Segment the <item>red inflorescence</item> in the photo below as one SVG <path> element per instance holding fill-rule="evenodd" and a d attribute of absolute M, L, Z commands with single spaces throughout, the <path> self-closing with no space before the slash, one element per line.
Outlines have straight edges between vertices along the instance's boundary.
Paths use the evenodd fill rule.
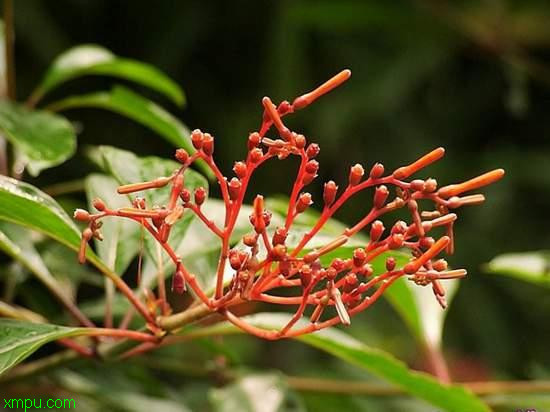
<path fill-rule="evenodd" d="M 403 277 L 423 286 L 431 284 L 436 300 L 445 308 L 445 293 L 440 280 L 465 277 L 465 269 L 449 270 L 445 260 L 435 258 L 444 251 L 454 251 L 453 228 L 457 215 L 448 210 L 484 202 L 482 194 L 461 196 L 466 192 L 488 185 L 500 179 L 505 174 L 501 168 L 464 182 L 439 188 L 435 179 L 406 181 L 409 177 L 442 157 L 445 149 L 438 148 L 408 165 L 403 166 L 386 175 L 382 163 L 374 163 L 366 179 L 362 164 L 351 166 L 345 188 L 340 192 L 334 180 L 324 184 L 322 213 L 310 230 L 301 236 L 297 246 L 290 247 L 286 243 L 295 218 L 313 203 L 312 195 L 302 189 L 317 177 L 319 145 L 307 142 L 305 137 L 290 130 L 283 122 L 283 117 L 307 106 L 348 79 L 352 72 L 344 70 L 318 88 L 295 99 L 292 105 L 286 101 L 277 106 L 266 96 L 262 101 L 264 112 L 260 129 L 248 136 L 246 160 L 235 162 L 233 169 L 236 176 L 229 179 L 223 176 L 213 160 L 215 137 L 199 130 L 192 131 L 191 140 L 196 152 L 192 154 L 178 148 L 175 157 L 183 165 L 169 177 L 162 177 L 152 181 L 121 186 L 117 191 L 124 194 L 171 185 L 172 189 L 169 204 L 148 210 L 143 199 L 135 199 L 133 207 L 110 209 L 98 198 L 92 203 L 98 212 L 94 214 L 78 209 L 74 217 L 89 224 L 83 232 L 79 260 L 84 263 L 86 256 L 86 245 L 92 237 L 102 239 L 99 219 L 108 216 L 117 216 L 131 219 L 142 225 L 153 237 L 174 262 L 176 269 L 172 282 L 173 293 L 184 293 L 189 287 L 208 309 L 220 313 L 237 326 L 252 334 L 269 339 L 275 339 L 300 335 L 341 323 L 349 324 L 352 316 L 366 309 L 376 301 L 393 282 Z M 233 248 L 233 234 L 252 173 L 266 161 L 273 158 L 284 159 L 292 154 L 302 160 L 291 194 L 284 227 L 271 227 L 271 213 L 265 209 L 263 196 L 256 196 L 250 217 L 251 231 L 242 238 L 246 251 Z M 216 289 L 210 297 L 167 242 L 171 228 L 186 213 L 194 213 L 220 240 L 221 248 L 216 276 Z M 350 198 L 368 188 L 374 188 L 373 203 L 361 220 L 328 243 L 313 250 L 307 248 L 309 242 Z M 201 207 L 207 200 L 207 191 L 201 187 L 192 192 L 186 188 L 183 174 L 196 160 L 202 160 L 212 169 L 221 188 L 226 214 L 223 227 L 204 215 Z M 230 309 L 246 301 L 261 301 L 298 308 L 289 322 L 279 331 L 265 330 L 249 324 Z M 334 259 L 327 265 L 321 264 L 321 257 L 345 245 L 349 239 L 363 229 L 369 231 L 370 239 L 364 246 L 355 249 L 347 259 Z M 374 274 L 371 262 L 386 251 L 409 248 L 411 255 L 410 261 L 400 267 L 393 257 L 386 257 L 385 272 Z M 397 221 L 387 233 L 379 217 L 402 207 L 409 211 L 411 222 Z M 167 330 L 177 328 L 177 323 L 166 321 L 167 316 L 157 318 L 155 327 Z M 432 210 L 420 211 L 419 199 L 433 203 Z M 279 138 L 273 139 L 264 137 L 274 125 Z M 437 238 L 432 229 L 443 226 L 446 234 Z M 225 285 L 226 270 L 232 270 L 232 281 Z M 305 325 L 296 323 L 309 312 L 309 322 Z M 275 290 L 287 289 L 283 295 L 276 295 Z M 394 188 L 395 195 L 391 195 L 390 187 Z"/>

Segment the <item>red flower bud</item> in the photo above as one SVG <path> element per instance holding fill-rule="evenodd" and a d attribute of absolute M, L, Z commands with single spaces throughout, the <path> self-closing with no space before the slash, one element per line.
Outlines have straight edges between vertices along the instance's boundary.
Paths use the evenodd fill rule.
<path fill-rule="evenodd" d="M 181 270 L 177 270 L 173 276 L 172 279 L 172 291 L 178 294 L 182 294 L 186 291 L 186 287 L 185 278 L 183 273 Z"/>
<path fill-rule="evenodd" d="M 432 237 L 422 237 L 419 241 L 419 247 L 422 249 L 429 249 L 435 242 L 434 238 Z"/>
<path fill-rule="evenodd" d="M 306 140 L 304 136 L 300 134 L 297 134 L 295 138 L 295 144 L 298 149 L 302 149 L 304 148 L 306 144 Z"/>
<path fill-rule="evenodd" d="M 278 228 L 277 228 L 273 236 L 272 241 L 273 245 L 284 244 L 286 240 L 288 233 L 285 227 L 280 227 Z"/>
<path fill-rule="evenodd" d="M 364 174 L 364 169 L 361 164 L 356 164 L 350 168 L 349 181 L 350 186 L 353 186 L 358 184 L 361 180 Z"/>
<path fill-rule="evenodd" d="M 305 169 L 306 173 L 314 175 L 316 174 L 319 168 L 319 163 L 315 160 L 309 160 L 306 164 Z"/>
<path fill-rule="evenodd" d="M 229 256 L 229 261 L 230 265 L 234 270 L 238 270 L 241 268 L 242 264 L 238 251 L 234 249 L 230 251 Z"/>
<path fill-rule="evenodd" d="M 323 199 L 326 206 L 329 206 L 334 202 L 338 188 L 338 187 L 333 180 L 327 182 L 324 186 Z"/>
<path fill-rule="evenodd" d="M 180 197 L 184 204 L 185 204 L 189 202 L 191 198 L 191 194 L 189 190 L 187 189 L 182 189 L 181 194 L 180 192 Z"/>
<path fill-rule="evenodd" d="M 243 243 L 247 246 L 252 247 L 256 245 L 257 241 L 257 236 L 252 234 L 248 234 L 243 237 Z"/>
<path fill-rule="evenodd" d="M 276 261 L 280 261 L 284 259 L 286 255 L 287 250 L 286 246 L 282 244 L 278 244 L 273 247 L 271 252 L 271 256 L 272 260 Z"/>
<path fill-rule="evenodd" d="M 307 287 L 310 283 L 312 279 L 312 270 L 310 266 L 306 264 L 304 264 L 300 269 L 300 275 L 301 283 L 303 287 Z"/>
<path fill-rule="evenodd" d="M 229 196 L 231 200 L 235 200 L 238 198 L 242 185 L 240 180 L 236 178 L 232 178 L 229 183 L 228 186 Z"/>
<path fill-rule="evenodd" d="M 392 234 L 404 234 L 406 233 L 408 228 L 407 224 L 403 221 L 400 220 L 396 222 L 392 228 L 391 231 Z"/>
<path fill-rule="evenodd" d="M 257 147 L 259 144 L 261 140 L 261 136 L 256 132 L 254 132 L 249 135 L 248 142 L 247 146 L 249 151 Z"/>
<path fill-rule="evenodd" d="M 180 163 L 185 164 L 189 157 L 188 152 L 184 149 L 182 148 L 178 148 L 175 153 L 175 157 Z"/>
<path fill-rule="evenodd" d="M 106 208 L 106 206 L 104 202 L 99 198 L 95 198 L 94 200 L 93 198 L 92 204 L 96 210 L 97 209 L 99 211 L 104 211 Z"/>
<path fill-rule="evenodd" d="M 425 183 L 423 190 L 425 192 L 430 193 L 434 192 L 437 188 L 437 182 L 435 179 L 431 178 L 430 178 L 426 180 Z"/>
<path fill-rule="evenodd" d="M 194 191 L 195 202 L 197 206 L 201 206 L 204 202 L 206 198 L 207 192 L 206 194 L 206 189 L 203 187 L 199 187 Z"/>
<path fill-rule="evenodd" d="M 423 191 L 425 186 L 425 181 L 421 179 L 416 179 L 412 181 L 411 180 L 410 186 L 411 190 L 416 191 Z"/>
<path fill-rule="evenodd" d="M 335 269 L 338 272 L 340 272 L 344 270 L 346 266 L 345 261 L 339 258 L 335 258 L 331 263 L 331 267 Z"/>
<path fill-rule="evenodd" d="M 358 248 L 354 250 L 353 255 L 353 265 L 357 268 L 361 267 L 365 262 L 367 258 L 367 254 L 363 248 Z"/>
<path fill-rule="evenodd" d="M 202 149 L 202 145 L 204 134 L 199 129 L 195 129 L 191 134 L 191 138 L 193 147 L 198 150 Z"/>
<path fill-rule="evenodd" d="M 390 272 L 394 270 L 396 266 L 396 262 L 395 258 L 392 257 L 388 257 L 386 260 L 385 264 L 386 268 L 387 271 Z"/>
<path fill-rule="evenodd" d="M 317 144 L 313 143 L 312 143 L 307 147 L 306 152 L 307 157 L 311 159 L 315 157 L 319 154 L 320 150 L 319 146 Z"/>
<path fill-rule="evenodd" d="M 265 227 L 269 226 L 271 221 L 272 215 L 272 213 L 268 211 L 264 211 L 262 214 L 262 217 Z"/>
<path fill-rule="evenodd" d="M 380 220 L 376 220 L 371 224 L 370 237 L 371 241 L 374 242 L 378 241 L 380 238 L 385 229 L 383 224 Z"/>
<path fill-rule="evenodd" d="M 337 276 L 337 272 L 332 266 L 328 268 L 327 268 L 325 272 L 327 279 L 332 280 Z"/>
<path fill-rule="evenodd" d="M 432 268 L 437 271 L 443 271 L 447 269 L 448 268 L 448 264 L 446 260 L 444 259 L 439 259 L 432 263 Z"/>
<path fill-rule="evenodd" d="M 86 222 L 88 222 L 90 219 L 90 215 L 88 211 L 81 209 L 77 208 L 74 213 L 73 218 L 79 221 Z"/>
<path fill-rule="evenodd" d="M 376 163 L 372 168 L 370 172 L 369 177 L 373 179 L 377 179 L 381 177 L 384 173 L 384 166 L 380 163 Z"/>
<path fill-rule="evenodd" d="M 212 156 L 214 149 L 214 139 L 212 135 L 208 133 L 205 133 L 203 137 L 202 145 L 202 149 L 204 153 L 208 156 Z"/>
<path fill-rule="evenodd" d="M 404 236 L 401 234 L 393 234 L 390 238 L 388 245 L 389 249 L 397 249 L 402 247 L 404 242 Z"/>
<path fill-rule="evenodd" d="M 379 209 L 383 207 L 389 195 L 389 191 L 386 186 L 383 185 L 376 188 L 375 191 L 373 202 L 375 209 Z"/>
<path fill-rule="evenodd" d="M 250 156 L 250 160 L 252 163 L 256 163 L 260 161 L 263 156 L 263 154 L 262 150 L 258 148 L 255 148 L 251 150 L 249 156 Z"/>
<path fill-rule="evenodd" d="M 296 211 L 297 213 L 301 213 L 306 210 L 308 206 L 309 206 L 313 203 L 311 198 L 311 194 L 306 192 L 301 194 L 296 205 Z"/>
<path fill-rule="evenodd" d="M 363 265 L 363 266 L 361 269 L 361 274 L 366 277 L 367 277 L 371 276 L 374 272 L 374 271 L 371 265 L 367 263 L 368 264 Z"/>
<path fill-rule="evenodd" d="M 245 177 L 247 172 L 247 168 L 245 163 L 241 161 L 237 161 L 239 162 L 235 162 L 233 169 L 234 173 L 236 174 L 239 179 L 241 179 Z"/>

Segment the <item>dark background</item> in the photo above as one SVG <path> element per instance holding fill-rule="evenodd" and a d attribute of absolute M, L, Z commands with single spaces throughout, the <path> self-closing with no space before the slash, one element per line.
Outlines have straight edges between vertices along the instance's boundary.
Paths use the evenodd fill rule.
<path fill-rule="evenodd" d="M 550 3 L 543 1 L 276 1 L 177 1 L 21 0 L 15 2 L 17 94 L 20 101 L 27 97 L 55 56 L 74 45 L 96 42 L 119 55 L 149 62 L 169 74 L 187 93 L 187 105 L 183 111 L 147 89 L 139 91 L 163 104 L 191 128 L 198 127 L 215 135 L 217 157 L 225 172 L 245 154 L 245 140 L 249 132 L 257 128 L 261 119 L 261 98 L 268 94 L 275 101 L 295 98 L 346 67 L 354 71 L 349 83 L 288 120 L 290 126 L 321 144 L 321 166 L 316 195 L 329 177 L 343 183 L 352 164 L 362 162 L 367 169 L 378 160 L 389 170 L 411 161 L 438 145 L 447 148 L 447 156 L 428 170 L 442 184 L 458 182 L 494 168 L 503 167 L 507 173 L 504 180 L 485 190 L 488 201 L 480 207 L 461 210 L 456 232 L 457 254 L 449 259 L 452 265 L 469 269 L 451 309 L 445 331 L 445 349 L 457 376 L 464 367 L 466 378 L 535 378 L 549 375 L 550 301 L 547 291 L 513 280 L 483 273 L 482 264 L 504 252 L 546 249 L 549 241 L 550 143 Z M 65 113 L 82 127 L 78 145 L 107 143 L 144 154 L 171 156 L 174 148 L 147 130 L 115 114 L 93 110 L 79 110 Z M 254 191 L 269 194 L 288 193 L 297 165 L 291 161 L 269 165 L 254 181 Z M 397 325 L 379 338 L 386 347 L 411 360 L 410 337 L 398 342 L 399 320 L 382 306 L 360 320 L 364 328 L 375 328 L 389 320 Z M 33 183 L 40 185 L 86 176 L 93 168 L 78 155 L 63 166 L 46 171 Z M 110 87 L 113 79 L 87 78 L 65 84 L 49 96 L 49 101 L 73 93 Z M 363 202 L 357 202 L 337 217 L 350 224 L 363 213 Z"/>

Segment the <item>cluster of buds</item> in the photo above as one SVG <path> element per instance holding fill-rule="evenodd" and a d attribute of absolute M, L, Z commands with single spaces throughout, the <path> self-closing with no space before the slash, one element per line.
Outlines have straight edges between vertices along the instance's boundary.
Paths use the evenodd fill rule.
<path fill-rule="evenodd" d="M 124 185 L 117 190 L 122 195 L 172 185 L 168 204 L 148 208 L 143 198 L 134 198 L 131 208 L 109 209 L 100 199 L 94 200 L 95 215 L 79 209 L 75 213 L 75 218 L 89 223 L 83 234 L 79 260 L 84 261 L 87 242 L 93 237 L 101 239 L 99 220 L 107 216 L 113 216 L 132 219 L 148 231 L 172 260 L 176 268 L 172 281 L 172 292 L 179 293 L 191 290 L 204 306 L 223 315 L 228 320 L 249 333 L 268 339 L 276 339 L 304 334 L 337 324 L 350 324 L 352 316 L 368 308 L 399 278 L 405 278 L 421 286 L 431 286 L 435 297 L 443 308 L 446 304 L 442 280 L 465 277 L 466 271 L 462 269 L 450 270 L 446 261 L 438 257 L 443 251 L 451 255 L 454 250 L 453 227 L 457 218 L 454 211 L 463 206 L 480 204 L 485 200 L 482 194 L 463 195 L 499 180 L 505 174 L 501 168 L 461 183 L 440 187 L 434 178 L 407 180 L 413 175 L 444 156 L 444 148 L 438 148 L 411 163 L 388 173 L 381 163 L 375 163 L 367 174 L 361 163 L 350 167 L 348 180 L 341 188 L 332 180 L 324 183 L 321 214 L 315 224 L 294 245 L 286 244 L 296 217 L 313 204 L 313 196 L 303 189 L 317 178 L 319 145 L 308 142 L 305 136 L 289 129 L 283 121 L 283 117 L 307 106 L 348 79 L 352 73 L 346 69 L 316 89 L 297 98 L 291 103 L 284 101 L 276 105 L 266 96 L 262 101 L 264 111 L 260 128 L 248 136 L 246 158 L 233 164 L 234 177 L 223 177 L 213 158 L 215 137 L 199 130 L 192 131 L 191 138 L 194 154 L 178 148 L 174 157 L 182 164 L 172 175 L 147 182 Z M 270 211 L 266 209 L 263 196 L 256 195 L 249 218 L 251 229 L 237 245 L 231 240 L 252 173 L 265 162 L 273 158 L 284 159 L 290 155 L 297 156 L 301 161 L 290 196 L 286 218 L 280 226 L 274 227 Z M 208 293 L 173 250 L 168 241 L 171 229 L 185 213 L 192 213 L 220 239 L 220 248 L 215 291 Z M 364 217 L 326 244 L 313 249 L 307 245 L 334 214 L 354 195 L 369 188 L 374 188 L 372 204 L 365 212 Z M 184 172 L 197 160 L 203 160 L 212 171 L 220 187 L 225 209 L 224 225 L 219 225 L 204 213 L 202 206 L 207 200 L 207 190 L 201 186 L 192 193 L 185 185 Z M 234 306 L 249 301 L 258 301 L 297 308 L 286 326 L 277 331 L 261 329 L 248 323 L 231 310 Z M 324 265 L 322 257 L 344 246 L 355 235 L 363 230 L 369 233 L 369 240 L 345 259 L 337 258 Z M 409 250 L 410 260 L 400 268 L 393 257 L 386 258 L 384 273 L 374 273 L 372 261 L 395 250 Z M 400 220 L 387 229 L 379 218 L 398 209 L 406 209 L 411 218 L 408 222 Z M 156 326 L 162 330 L 177 328 L 176 315 L 155 317 Z M 433 205 L 427 210 L 420 210 L 419 200 Z M 296 327 L 298 320 L 307 317 L 310 323 Z M 269 138 L 265 134 L 273 127 L 277 135 Z M 224 283 L 228 269 L 232 276 L 230 282 Z M 159 289 L 160 298 L 166 294 Z"/>

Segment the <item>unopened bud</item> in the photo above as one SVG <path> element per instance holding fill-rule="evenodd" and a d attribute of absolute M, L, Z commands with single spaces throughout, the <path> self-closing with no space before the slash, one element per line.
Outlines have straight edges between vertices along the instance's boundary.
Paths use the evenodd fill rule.
<path fill-rule="evenodd" d="M 408 228 L 407 224 L 403 221 L 400 220 L 396 222 L 392 228 L 391 231 L 392 234 L 404 234 L 406 233 Z"/>
<path fill-rule="evenodd" d="M 249 135 L 248 142 L 247 147 L 248 145 L 248 150 L 251 150 L 257 147 L 259 144 L 261 140 L 259 133 L 255 132 L 254 132 Z"/>
<path fill-rule="evenodd" d="M 306 192 L 301 194 L 296 205 L 296 211 L 297 213 L 301 213 L 304 211 L 313 203 L 311 198 L 311 194 Z"/>
<path fill-rule="evenodd" d="M 312 143 L 307 147 L 306 152 L 307 157 L 311 159 L 315 157 L 319 154 L 320 150 L 319 146 L 315 143 Z"/>
<path fill-rule="evenodd" d="M 375 191 L 373 202 L 374 208 L 379 209 L 383 207 L 389 195 L 389 191 L 386 186 L 383 185 L 376 188 Z"/>
<path fill-rule="evenodd" d="M 363 266 L 367 258 L 367 254 L 363 248 L 358 248 L 354 250 L 353 255 L 353 265 L 357 268 Z"/>
<path fill-rule="evenodd" d="M 238 198 L 242 185 L 240 180 L 236 178 L 232 178 L 228 184 L 228 188 L 229 196 L 231 200 L 235 200 Z"/>
<path fill-rule="evenodd" d="M 74 211 L 73 218 L 79 221 L 86 222 L 88 222 L 90 219 L 90 215 L 88 211 L 78 208 Z"/>
<path fill-rule="evenodd" d="M 385 229 L 383 224 L 380 220 L 376 220 L 371 224 L 370 237 L 371 242 L 375 242 L 379 240 L 384 230 Z"/>
<path fill-rule="evenodd" d="M 295 141 L 296 146 L 298 149 L 302 149 L 304 148 L 306 144 L 306 140 L 304 136 L 300 134 L 298 134 L 297 136 L 296 134 Z"/>
<path fill-rule="evenodd" d="M 184 204 L 186 204 L 190 201 L 191 197 L 191 194 L 189 190 L 187 189 L 183 189 L 180 194 L 180 197 Z"/>
<path fill-rule="evenodd" d="M 390 238 L 388 245 L 389 249 L 397 249 L 402 247 L 404 242 L 404 236 L 401 234 L 393 234 Z"/>
<path fill-rule="evenodd" d="M 189 157 L 189 156 L 188 152 L 184 149 L 182 148 L 178 148 L 175 153 L 175 157 L 180 163 L 185 164 L 187 161 Z"/>
<path fill-rule="evenodd" d="M 331 267 L 335 269 L 338 273 L 344 270 L 346 266 L 345 261 L 339 258 L 335 258 L 331 263 Z"/>
<path fill-rule="evenodd" d="M 204 153 L 208 156 L 212 156 L 214 149 L 214 139 L 212 135 L 208 133 L 205 133 L 203 137 L 202 145 L 202 149 Z"/>
<path fill-rule="evenodd" d="M 389 257 L 386 259 L 385 266 L 387 271 L 390 272 L 394 270 L 396 266 L 396 261 L 394 257 Z"/>
<path fill-rule="evenodd" d="M 258 163 L 261 159 L 263 157 L 263 153 L 261 149 L 259 148 L 255 148 L 251 150 L 249 155 L 250 157 L 250 161 L 253 163 Z"/>
<path fill-rule="evenodd" d="M 306 164 L 305 169 L 306 173 L 311 174 L 316 174 L 319 168 L 319 163 L 315 160 L 309 160 Z"/>
<path fill-rule="evenodd" d="M 283 244 L 278 244 L 273 247 L 271 253 L 271 258 L 275 261 L 280 261 L 284 259 L 286 255 L 287 249 Z"/>
<path fill-rule="evenodd" d="M 184 275 L 182 271 L 181 270 L 177 270 L 173 276 L 172 279 L 172 291 L 175 293 L 179 294 L 183 294 L 186 290 L 186 284 Z"/>
<path fill-rule="evenodd" d="M 280 227 L 276 229 L 274 234 L 272 240 L 273 245 L 284 244 L 286 240 L 288 233 L 285 227 Z"/>
<path fill-rule="evenodd" d="M 204 202 L 206 198 L 207 192 L 206 194 L 206 190 L 204 187 L 200 187 L 196 189 L 194 193 L 195 202 L 197 206 L 201 206 Z"/>
<path fill-rule="evenodd" d="M 412 181 L 411 180 L 410 186 L 411 190 L 416 191 L 423 191 L 423 190 L 425 186 L 425 181 L 421 179 L 416 179 Z"/>
<path fill-rule="evenodd" d="M 104 202 L 99 198 L 95 198 L 94 200 L 93 198 L 92 204 L 96 210 L 97 209 L 99 211 L 104 211 L 106 208 L 106 206 Z"/>
<path fill-rule="evenodd" d="M 350 168 L 349 181 L 350 186 L 353 186 L 358 184 L 361 180 L 364 174 L 364 169 L 362 165 L 358 164 L 355 165 Z"/>
<path fill-rule="evenodd" d="M 448 264 L 446 260 L 444 259 L 439 259 L 432 263 L 432 268 L 438 272 L 447 270 L 448 266 Z"/>
<path fill-rule="evenodd" d="M 239 179 L 241 179 L 245 177 L 247 172 L 247 168 L 245 163 L 241 161 L 237 161 L 239 162 L 235 162 L 233 169 L 234 172 Z"/>
<path fill-rule="evenodd" d="M 426 250 L 430 248 L 435 242 L 435 241 L 433 237 L 422 237 L 419 241 L 419 247 L 422 249 Z"/>
<path fill-rule="evenodd" d="M 191 134 L 191 138 L 192 144 L 195 149 L 200 150 L 202 147 L 203 140 L 204 134 L 198 129 L 194 129 Z"/>
<path fill-rule="evenodd" d="M 257 238 L 255 235 L 251 234 L 248 234 L 243 237 L 243 243 L 247 246 L 251 247 L 255 246 L 257 242 Z"/>
<path fill-rule="evenodd" d="M 370 172 L 369 177 L 373 179 L 377 179 L 381 177 L 384 173 L 384 166 L 380 163 L 376 163 L 372 168 Z"/>
<path fill-rule="evenodd" d="M 229 262 L 231 267 L 235 270 L 239 270 L 241 267 L 242 263 L 239 255 L 237 251 L 236 250 L 232 250 L 229 254 Z"/>
<path fill-rule="evenodd" d="M 329 206 L 334 202 L 338 188 L 338 187 L 333 180 L 327 182 L 324 186 L 323 199 L 326 206 Z"/>
<path fill-rule="evenodd" d="M 430 178 L 426 180 L 424 186 L 423 191 L 427 193 L 431 193 L 435 191 L 437 188 L 437 182 L 435 179 L 431 178 Z"/>

